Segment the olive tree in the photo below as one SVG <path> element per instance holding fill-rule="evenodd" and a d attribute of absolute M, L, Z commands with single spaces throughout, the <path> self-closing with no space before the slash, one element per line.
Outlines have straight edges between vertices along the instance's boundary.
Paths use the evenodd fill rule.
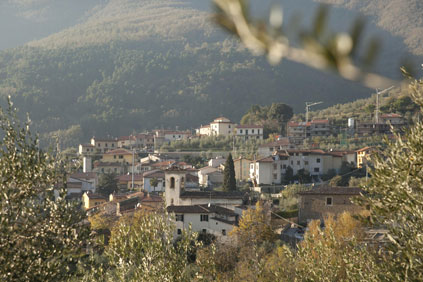
<path fill-rule="evenodd" d="M 84 255 L 85 244 L 89 243 L 89 229 L 83 222 L 85 215 L 76 203 L 65 201 L 66 191 L 62 189 L 64 181 L 63 170 L 54 157 L 38 148 L 38 139 L 31 134 L 28 122 L 21 124 L 16 117 L 16 111 L 9 99 L 9 106 L 6 111 L 0 110 L 0 126 L 2 139 L 0 143 L 0 275 L 1 281 L 60 281 L 68 279 L 75 274 L 76 265 L 81 262 Z M 60 191 L 59 196 L 55 198 L 52 191 L 56 186 Z"/>

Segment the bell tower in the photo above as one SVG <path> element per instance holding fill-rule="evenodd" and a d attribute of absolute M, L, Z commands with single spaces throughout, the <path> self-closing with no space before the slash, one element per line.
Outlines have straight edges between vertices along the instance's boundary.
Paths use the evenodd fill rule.
<path fill-rule="evenodd" d="M 165 196 L 166 206 L 177 205 L 181 204 L 180 198 L 180 194 L 184 191 L 185 187 L 186 175 L 186 171 L 175 167 L 165 170 Z"/>

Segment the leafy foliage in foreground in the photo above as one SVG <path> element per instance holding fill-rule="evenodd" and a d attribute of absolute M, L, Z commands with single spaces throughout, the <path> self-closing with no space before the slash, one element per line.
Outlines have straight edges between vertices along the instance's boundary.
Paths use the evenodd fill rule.
<path fill-rule="evenodd" d="M 374 168 L 371 172 L 372 176 L 370 184 L 364 188 L 368 193 L 362 204 L 369 205 L 371 212 L 370 223 L 389 227 L 391 244 L 388 245 L 388 255 L 383 257 L 383 265 L 385 269 L 386 276 L 389 280 L 408 281 L 421 281 L 423 277 L 423 241 L 422 237 L 423 223 L 423 137 L 423 123 L 419 122 L 401 138 L 398 134 L 395 141 L 389 143 L 388 148 L 381 153 L 373 160 Z M 419 106 L 423 108 L 423 81 L 419 80 L 410 83 L 410 91 L 414 100 Z"/>
<path fill-rule="evenodd" d="M 84 255 L 84 249 L 89 243 L 89 229 L 83 222 L 85 215 L 77 204 L 65 201 L 66 190 L 61 190 L 59 198 L 55 199 L 53 193 L 54 186 L 63 183 L 63 177 L 61 167 L 50 154 L 38 150 L 38 140 L 32 136 L 29 130 L 29 122 L 21 125 L 15 116 L 15 112 L 10 101 L 8 111 L 0 111 L 0 125 L 3 138 L 0 143 L 0 278 L 4 281 L 58 281 L 65 280 L 75 274 L 76 265 L 81 262 Z"/>

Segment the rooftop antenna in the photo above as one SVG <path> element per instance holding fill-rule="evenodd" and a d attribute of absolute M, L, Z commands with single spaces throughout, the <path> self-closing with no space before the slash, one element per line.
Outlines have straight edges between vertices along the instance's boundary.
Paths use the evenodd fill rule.
<path fill-rule="evenodd" d="M 379 95 L 382 94 L 383 94 L 390 90 L 394 88 L 394 86 L 392 86 L 390 87 L 385 89 L 381 91 L 378 90 L 380 89 L 376 89 L 376 101 L 375 118 L 375 123 L 378 124 L 379 122 Z"/>
<path fill-rule="evenodd" d="M 308 102 L 304 103 L 306 104 L 306 118 L 305 122 L 307 123 L 309 119 L 309 113 L 310 107 L 323 103 L 322 101 L 318 102 Z"/>

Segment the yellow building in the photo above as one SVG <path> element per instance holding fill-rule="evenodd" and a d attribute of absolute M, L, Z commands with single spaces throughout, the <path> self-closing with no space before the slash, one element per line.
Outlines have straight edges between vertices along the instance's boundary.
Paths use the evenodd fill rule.
<path fill-rule="evenodd" d="M 131 151 L 124 149 L 116 149 L 107 152 L 103 154 L 102 161 L 103 162 L 110 162 L 108 163 L 117 162 L 132 163 L 133 159 L 133 154 Z"/>
<path fill-rule="evenodd" d="M 228 119 L 224 117 L 220 117 L 215 119 L 211 124 L 210 122 L 210 134 L 213 136 L 229 136 L 234 134 L 235 130 L 236 124 L 233 123 Z"/>
<path fill-rule="evenodd" d="M 239 158 L 234 160 L 235 178 L 239 181 L 247 181 L 251 178 L 249 177 L 250 171 L 250 164 L 253 162 L 250 160 L 246 159 L 242 157 Z"/>
<path fill-rule="evenodd" d="M 91 207 L 97 206 L 103 203 L 107 202 L 107 198 L 101 195 L 92 193 L 86 193 L 88 192 L 84 193 L 82 197 L 83 207 L 86 209 L 93 208 Z"/>

